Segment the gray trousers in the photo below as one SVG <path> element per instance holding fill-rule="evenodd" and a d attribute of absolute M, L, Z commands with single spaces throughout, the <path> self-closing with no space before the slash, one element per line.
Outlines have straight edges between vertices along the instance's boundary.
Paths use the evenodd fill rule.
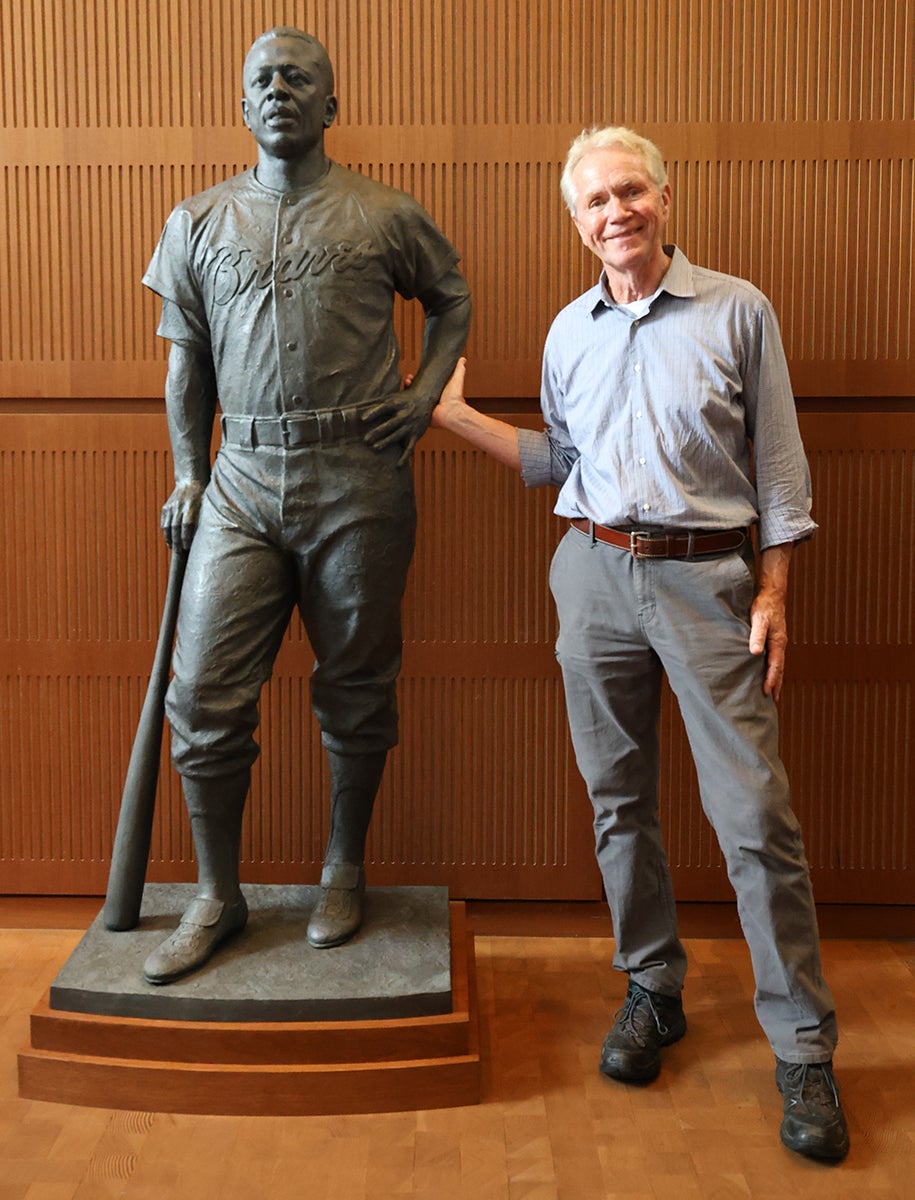
<path fill-rule="evenodd" d="M 673 890 L 658 817 L 658 726 L 662 673 L 666 673 L 681 710 L 698 775 L 702 805 L 721 845 L 755 971 L 755 1012 L 776 1056 L 790 1062 L 819 1062 L 831 1059 L 837 1036 L 833 999 L 822 975 L 815 909 L 799 826 L 791 807 L 787 777 L 779 756 L 776 706 L 762 691 L 765 663 L 748 651 L 749 611 L 756 588 L 751 555 L 736 553 L 697 560 L 644 560 L 571 529 L 557 548 L 549 577 L 561 624 L 556 650 L 563 674 L 569 720 L 577 761 L 593 804 L 596 852 L 612 914 L 616 944 L 614 965 L 649 990 L 670 995 L 680 992 L 686 972 L 686 955 L 678 935 Z"/>

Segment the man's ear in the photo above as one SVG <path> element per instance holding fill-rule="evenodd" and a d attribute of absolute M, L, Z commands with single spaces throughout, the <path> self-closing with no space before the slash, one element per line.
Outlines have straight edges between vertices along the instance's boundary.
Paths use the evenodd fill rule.
<path fill-rule="evenodd" d="M 338 102 L 336 96 L 331 96 L 326 99 L 325 106 L 323 124 L 325 128 L 329 128 L 332 124 L 338 112 Z"/>
<path fill-rule="evenodd" d="M 664 216 L 666 220 L 670 212 L 672 201 L 672 191 L 670 183 L 667 182 L 661 192 L 661 196 L 665 207 L 665 211 Z"/>
<path fill-rule="evenodd" d="M 241 98 L 241 106 L 245 125 L 250 129 L 248 118 L 248 102 L 246 98 Z"/>

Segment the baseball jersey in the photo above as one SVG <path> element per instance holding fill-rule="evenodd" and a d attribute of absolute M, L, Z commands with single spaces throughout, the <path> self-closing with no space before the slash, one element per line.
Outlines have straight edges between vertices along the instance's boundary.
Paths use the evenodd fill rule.
<path fill-rule="evenodd" d="M 332 162 L 318 182 L 297 191 L 277 192 L 259 183 L 252 168 L 180 203 L 170 215 L 142 282 L 164 299 L 159 334 L 173 342 L 212 354 L 221 408 L 226 414 L 267 416 L 360 403 L 400 390 L 399 349 L 393 325 L 394 293 L 412 300 L 457 264 L 458 254 L 425 210 L 410 196 Z"/>

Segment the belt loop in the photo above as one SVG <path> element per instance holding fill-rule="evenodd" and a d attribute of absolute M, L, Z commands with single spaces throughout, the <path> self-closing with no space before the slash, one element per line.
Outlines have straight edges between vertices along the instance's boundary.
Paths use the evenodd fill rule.
<path fill-rule="evenodd" d="M 593 520 L 589 520 L 588 525 L 589 525 L 590 543 L 592 548 L 596 547 L 597 540 L 595 534 L 595 523 Z"/>
<path fill-rule="evenodd" d="M 689 529 L 687 532 L 687 550 L 686 557 L 687 561 L 691 561 L 694 557 L 694 550 L 695 534 L 693 530 Z"/>

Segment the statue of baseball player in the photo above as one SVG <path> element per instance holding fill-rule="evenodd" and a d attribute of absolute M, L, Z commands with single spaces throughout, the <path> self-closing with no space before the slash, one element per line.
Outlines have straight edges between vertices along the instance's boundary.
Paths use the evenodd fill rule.
<path fill-rule="evenodd" d="M 146 980 L 164 985 L 195 970 L 247 922 L 247 907 L 239 885 L 239 841 L 256 744 L 257 704 L 295 606 L 301 613 L 316 660 L 310 688 L 331 780 L 331 823 L 318 902 L 308 921 L 307 938 L 316 948 L 343 944 L 362 921 L 365 839 L 387 752 L 397 741 L 396 681 L 402 658 L 400 606 L 414 545 L 415 507 L 410 458 L 467 338 L 471 304 L 456 252 L 421 206 L 405 194 L 350 171 L 326 158 L 323 139 L 337 112 L 332 66 L 324 46 L 300 30 L 276 27 L 255 40 L 244 63 L 242 109 L 258 147 L 257 166 L 180 203 L 171 214 L 143 281 L 163 299 L 159 334 L 171 342 L 165 397 L 177 484 L 161 513 L 165 541 L 188 555 L 166 712 L 171 727 L 173 762 L 182 779 L 198 863 L 198 892 L 175 931 L 146 959 Z M 426 315 L 422 359 L 410 386 L 401 391 L 398 346 L 392 324 L 394 293 L 419 300 Z M 218 398 L 223 440 L 211 470 L 209 449 Z"/>

